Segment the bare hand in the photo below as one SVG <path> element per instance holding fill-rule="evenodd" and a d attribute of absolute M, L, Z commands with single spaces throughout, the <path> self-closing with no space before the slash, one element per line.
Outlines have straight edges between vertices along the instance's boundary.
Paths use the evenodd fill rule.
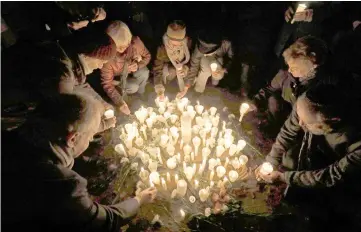
<path fill-rule="evenodd" d="M 126 115 L 130 115 L 131 112 L 127 104 L 125 102 L 120 108 L 119 106 L 119 110 Z"/>
<path fill-rule="evenodd" d="M 137 197 L 139 201 L 140 205 L 151 203 L 153 202 L 157 194 L 157 189 L 154 187 L 150 187 L 152 188 L 148 188 L 139 193 L 139 195 Z"/>
<path fill-rule="evenodd" d="M 106 17 L 106 11 L 102 8 L 98 8 L 98 11 L 95 18 L 92 20 L 92 22 L 104 20 Z"/>
<path fill-rule="evenodd" d="M 98 130 L 98 132 L 102 132 L 111 128 L 114 128 L 116 125 L 116 117 L 112 117 L 112 118 L 105 119 L 107 118 L 102 119 L 101 124 Z"/>
<path fill-rule="evenodd" d="M 131 63 L 133 64 L 129 64 L 128 67 L 128 71 L 131 72 L 136 72 L 138 69 L 138 64 L 136 63 Z"/>
<path fill-rule="evenodd" d="M 217 71 L 212 72 L 212 76 L 216 76 L 223 75 L 225 73 L 227 73 L 227 70 L 223 68 L 219 69 L 215 70 Z"/>
<path fill-rule="evenodd" d="M 257 180 L 263 179 L 265 182 L 270 183 L 284 182 L 285 184 L 285 180 L 284 173 L 282 173 L 278 171 L 273 171 L 269 174 L 265 175 L 260 172 L 261 164 L 255 171 L 255 173 Z"/>
<path fill-rule="evenodd" d="M 292 7 L 290 7 L 286 10 L 285 15 L 285 21 L 288 22 L 292 19 L 292 14 L 294 14 L 294 9 L 293 11 Z"/>
<path fill-rule="evenodd" d="M 307 22 L 311 22 L 313 17 L 313 10 L 311 9 L 306 10 L 301 12 L 297 12 L 294 16 L 293 21 L 296 22 L 300 22 L 302 21 Z"/>
<path fill-rule="evenodd" d="M 183 91 L 177 93 L 176 98 L 180 99 L 184 97 L 186 94 L 188 90 L 188 89 L 186 86 Z"/>

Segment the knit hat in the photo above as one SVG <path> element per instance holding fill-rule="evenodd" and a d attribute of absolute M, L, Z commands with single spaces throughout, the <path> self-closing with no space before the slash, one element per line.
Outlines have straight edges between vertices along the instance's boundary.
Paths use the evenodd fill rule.
<path fill-rule="evenodd" d="M 109 37 L 108 41 L 107 43 L 99 44 L 92 52 L 88 53 L 84 53 L 84 55 L 98 59 L 103 60 L 109 60 L 116 56 L 116 47 L 115 43 L 112 38 Z"/>
<path fill-rule="evenodd" d="M 174 20 L 170 25 L 169 23 L 166 34 L 169 38 L 173 40 L 177 40 L 180 41 L 184 39 L 186 35 L 186 29 L 185 25 L 182 21 L 178 20 Z"/>
<path fill-rule="evenodd" d="M 124 47 L 130 44 L 132 39 L 132 34 L 129 28 L 124 22 L 117 20 L 118 21 L 113 21 L 108 27 L 106 31 L 106 32 L 114 41 L 117 47 Z"/>

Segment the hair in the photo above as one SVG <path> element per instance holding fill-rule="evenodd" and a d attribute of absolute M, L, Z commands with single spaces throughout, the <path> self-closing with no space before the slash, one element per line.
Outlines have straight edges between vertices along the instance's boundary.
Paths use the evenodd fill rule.
<path fill-rule="evenodd" d="M 348 109 L 350 106 L 344 103 L 348 102 L 347 97 L 342 90 L 334 85 L 326 84 L 318 84 L 305 92 L 304 97 L 308 104 L 310 112 L 321 114 L 322 119 L 327 121 L 335 118 L 346 119 L 350 113 Z"/>
<path fill-rule="evenodd" d="M 87 131 L 88 125 L 91 120 L 97 111 L 98 103 L 93 100 L 88 96 L 80 94 L 60 94 L 50 98 L 40 103 L 30 120 L 29 124 L 32 128 L 36 127 L 35 130 L 37 136 L 54 141 L 59 140 L 64 140 L 71 132 L 82 132 Z"/>
<path fill-rule="evenodd" d="M 328 49 L 326 43 L 322 40 L 312 36 L 307 36 L 300 38 L 295 42 L 288 48 L 283 52 L 283 56 L 286 61 L 291 59 L 295 59 L 302 58 L 308 60 L 309 60 L 314 64 L 321 65 L 325 63 L 328 52 Z"/>
<path fill-rule="evenodd" d="M 82 54 L 99 59 L 108 60 L 114 57 L 116 53 L 116 46 L 112 38 L 102 31 L 86 28 L 81 30 L 77 31 L 72 35 L 64 38 L 60 41 L 60 43 L 66 52 L 69 52 L 78 54 Z"/>
<path fill-rule="evenodd" d="M 91 20 L 95 18 L 97 12 L 95 11 L 99 8 L 102 8 L 103 6 L 102 4 L 95 2 L 55 2 L 57 6 L 61 8 L 65 14 L 66 21 L 69 22 L 78 22 L 84 20 Z"/>
<path fill-rule="evenodd" d="M 213 26 L 206 26 L 206 28 L 199 31 L 198 34 L 198 39 L 199 39 L 208 44 L 215 44 L 220 45 L 223 39 L 222 32 L 222 27 L 221 27 L 215 23 L 211 25 Z"/>

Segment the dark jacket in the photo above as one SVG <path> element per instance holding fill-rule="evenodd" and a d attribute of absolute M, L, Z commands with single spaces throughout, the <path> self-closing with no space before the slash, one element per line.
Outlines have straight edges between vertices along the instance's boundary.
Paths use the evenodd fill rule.
<path fill-rule="evenodd" d="M 7 190 L 2 192 L 2 210 L 7 213 L 2 214 L 2 224 L 3 228 L 12 228 L 8 231 L 109 231 L 120 232 L 120 227 L 128 223 L 129 217 L 134 216 L 140 205 L 137 200 L 133 198 L 124 201 L 118 204 L 106 206 L 92 201 L 87 191 L 87 180 L 66 166 L 66 161 L 69 157 L 63 156 L 50 148 L 50 141 L 47 146 L 37 146 L 39 140 L 29 137 L 25 138 L 14 131 L 6 134 L 2 133 L 2 140 L 3 144 L 2 157 L 3 168 L 2 173 L 2 187 Z"/>
<path fill-rule="evenodd" d="M 361 176 L 361 133 L 360 126 L 350 123 L 331 133 L 321 136 L 312 135 L 308 132 L 305 133 L 299 154 L 295 161 L 298 165 L 298 170 L 290 171 L 285 172 L 286 183 L 290 185 L 309 188 L 330 187 L 337 186 L 345 182 L 352 184 L 347 187 L 360 187 L 359 181 Z M 281 164 L 283 154 L 299 141 L 296 139 L 299 133 L 303 130 L 299 125 L 299 119 L 295 107 L 279 133 L 270 153 L 266 158 L 266 160 L 277 166 Z M 358 182 L 350 182 L 353 180 Z"/>
<path fill-rule="evenodd" d="M 288 71 L 284 70 L 279 70 L 279 71 L 268 86 L 259 90 L 258 94 L 253 97 L 254 102 L 257 107 L 262 109 L 267 107 L 267 101 L 270 96 L 279 94 L 283 99 L 285 101 L 293 105 L 296 101 L 298 97 L 317 82 L 319 77 L 316 77 L 312 79 L 302 81 L 302 82 L 292 76 Z"/>

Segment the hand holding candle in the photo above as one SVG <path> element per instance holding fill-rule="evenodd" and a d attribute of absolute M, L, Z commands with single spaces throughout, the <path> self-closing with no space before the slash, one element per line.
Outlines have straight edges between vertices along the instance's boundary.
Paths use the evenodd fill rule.
<path fill-rule="evenodd" d="M 246 114 L 250 107 L 248 103 L 242 103 L 240 107 L 240 115 L 239 122 L 242 122 L 242 120 L 245 114 Z"/>

